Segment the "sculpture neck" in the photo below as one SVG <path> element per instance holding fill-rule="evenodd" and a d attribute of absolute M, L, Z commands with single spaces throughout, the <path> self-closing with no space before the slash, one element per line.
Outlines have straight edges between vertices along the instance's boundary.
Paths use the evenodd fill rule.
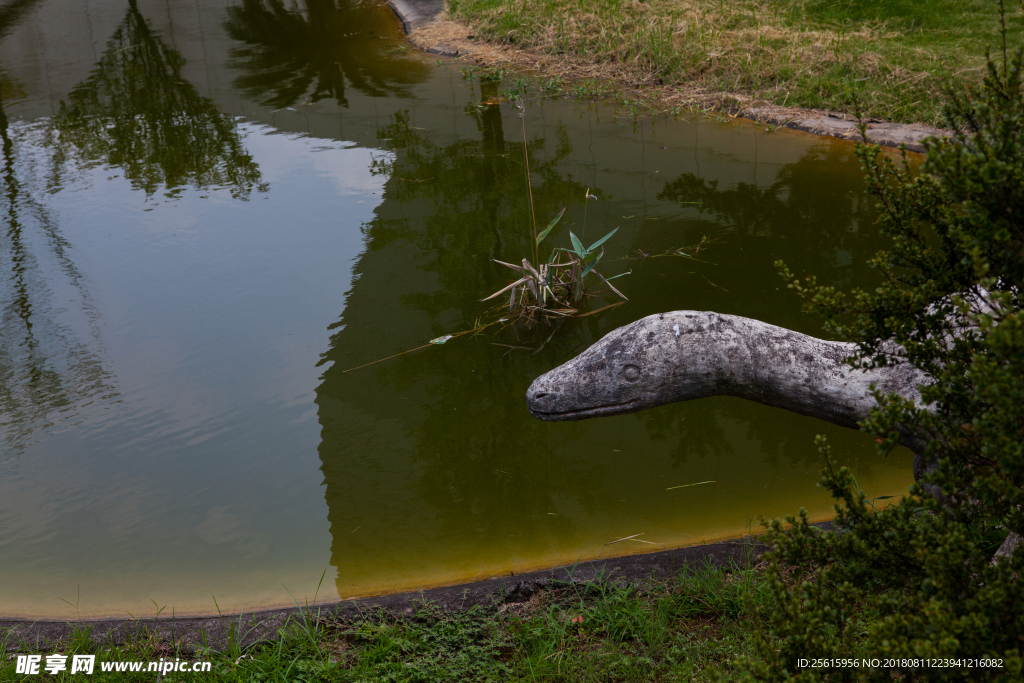
<path fill-rule="evenodd" d="M 855 345 L 839 342 L 829 342 L 783 328 L 740 317 L 705 313 L 700 319 L 693 319 L 689 342 L 679 358 L 685 364 L 694 351 L 693 346 L 703 347 L 711 366 L 717 369 L 719 392 L 782 408 L 844 426 L 856 428 L 858 423 L 866 418 L 875 402 L 870 393 L 870 384 L 884 382 L 884 378 L 876 372 L 863 372 L 850 367 L 842 362 L 856 351 Z"/>

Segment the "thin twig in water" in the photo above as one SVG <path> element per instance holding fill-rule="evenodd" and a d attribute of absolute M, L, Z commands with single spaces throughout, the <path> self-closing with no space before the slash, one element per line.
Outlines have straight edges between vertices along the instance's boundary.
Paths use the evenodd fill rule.
<path fill-rule="evenodd" d="M 615 540 L 604 544 L 595 559 L 599 558 L 606 546 L 629 540 L 633 540 L 639 542 L 648 544 L 661 546 L 663 548 L 667 547 L 660 543 L 652 542 L 637 538 L 645 534 L 643 533 L 636 534 Z"/>
<path fill-rule="evenodd" d="M 537 348 L 531 355 L 537 355 L 551 339 L 554 335 L 558 328 L 559 327 L 555 326 L 551 333 L 544 342 L 541 343 Z"/>
<path fill-rule="evenodd" d="M 712 282 L 702 274 L 701 273 L 701 277 L 711 285 L 714 287 L 726 292 L 730 291 Z"/>
<path fill-rule="evenodd" d="M 404 355 L 433 346 L 440 346 L 441 344 L 434 342 L 429 342 L 426 344 L 416 348 L 394 354 L 390 356 L 341 371 L 343 372 L 349 372 Z M 447 335 L 445 341 L 471 334 L 475 336 L 488 327 L 506 322 L 508 320 L 503 318 L 480 326 L 477 321 L 471 329 Z"/>
<path fill-rule="evenodd" d="M 611 308 L 616 307 L 623 304 L 625 302 L 616 302 L 594 310 L 584 313 L 577 316 L 576 317 L 580 318 L 589 316 Z"/>
<path fill-rule="evenodd" d="M 516 108 L 519 109 L 523 138 L 525 169 L 528 188 L 533 234 L 533 243 L 534 261 L 539 263 L 539 249 L 537 237 L 537 228 L 533 197 L 532 194 L 532 181 L 530 175 L 530 171 L 528 155 L 528 148 L 525 127 L 525 102 L 521 99 L 517 99 L 515 103 Z"/>
<path fill-rule="evenodd" d="M 699 485 L 711 483 L 716 483 L 716 480 L 711 480 L 689 484 L 670 487 L 665 490 L 670 490 L 682 488 Z"/>

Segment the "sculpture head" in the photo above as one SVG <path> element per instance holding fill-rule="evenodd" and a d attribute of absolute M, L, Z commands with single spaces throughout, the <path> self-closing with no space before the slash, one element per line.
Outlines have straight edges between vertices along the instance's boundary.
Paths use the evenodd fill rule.
<path fill-rule="evenodd" d="M 679 311 L 649 316 L 611 332 L 575 358 L 537 378 L 527 392 L 527 407 L 533 417 L 548 421 L 563 421 L 629 413 L 673 402 L 702 396 L 699 378 L 702 373 L 682 373 L 687 351 L 700 346 L 694 332 L 706 332 L 707 313 Z"/>

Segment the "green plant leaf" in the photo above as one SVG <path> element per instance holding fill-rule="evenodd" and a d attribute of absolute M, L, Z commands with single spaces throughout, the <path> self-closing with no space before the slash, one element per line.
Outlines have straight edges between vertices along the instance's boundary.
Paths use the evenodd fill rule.
<path fill-rule="evenodd" d="M 606 241 L 616 233 L 619 227 L 617 227 L 593 244 L 587 251 L 592 252 Z"/>
<path fill-rule="evenodd" d="M 537 236 L 536 242 L 538 245 L 550 232 L 555 226 L 563 215 L 567 207 L 563 207 L 563 208 L 552 220 L 546 228 Z"/>
<path fill-rule="evenodd" d="M 588 275 L 591 270 L 600 260 L 604 254 L 603 250 L 584 270 L 580 276 L 580 280 L 582 280 Z"/>
<path fill-rule="evenodd" d="M 574 251 L 580 258 L 584 258 L 588 254 L 584 249 L 582 244 L 578 238 L 570 230 L 570 236 L 572 243 L 574 247 Z"/>

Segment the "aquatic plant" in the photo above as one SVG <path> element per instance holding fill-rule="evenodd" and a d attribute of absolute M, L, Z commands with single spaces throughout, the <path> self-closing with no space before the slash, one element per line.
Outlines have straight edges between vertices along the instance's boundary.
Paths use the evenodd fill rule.
<path fill-rule="evenodd" d="M 526 105 L 522 97 L 516 97 L 513 102 L 521 121 L 528 199 L 532 232 L 533 262 L 525 258 L 517 265 L 493 259 L 497 263 L 517 271 L 522 277 L 480 301 L 489 301 L 509 292 L 508 315 L 511 321 L 524 323 L 528 326 L 553 319 L 593 314 L 605 307 L 582 314 L 581 309 L 589 298 L 604 298 L 605 290 L 589 291 L 587 285 L 588 278 L 598 280 L 624 301 L 629 299 L 609 281 L 628 273 L 606 277 L 594 268 L 604 255 L 603 245 L 618 231 L 617 227 L 587 247 L 570 231 L 571 248 L 554 247 L 546 263 L 540 262 L 540 244 L 554 229 L 566 211 L 566 206 L 552 219 L 544 230 L 538 233 L 532 188 L 525 124 Z M 587 187 L 585 203 L 594 197 Z"/>
<path fill-rule="evenodd" d="M 586 286 L 587 277 L 592 274 L 605 284 L 613 292 L 624 300 L 629 300 L 608 281 L 626 273 L 607 278 L 593 268 L 605 254 L 596 250 L 618 231 L 617 227 L 589 247 L 584 247 L 581 241 L 570 230 L 571 249 L 553 248 L 549 261 L 536 268 L 525 258 L 519 266 L 493 259 L 497 263 L 522 273 L 521 278 L 483 300 L 494 299 L 507 291 L 511 290 L 509 308 L 513 316 L 529 315 L 533 311 L 561 316 L 579 313 L 571 304 L 581 301 L 587 293 Z M 537 239 L 538 245 L 564 214 L 564 208 Z M 547 308 L 549 297 L 552 304 L 559 304 L 561 309 Z M 568 257 L 564 262 L 560 257 L 564 255 Z"/>

